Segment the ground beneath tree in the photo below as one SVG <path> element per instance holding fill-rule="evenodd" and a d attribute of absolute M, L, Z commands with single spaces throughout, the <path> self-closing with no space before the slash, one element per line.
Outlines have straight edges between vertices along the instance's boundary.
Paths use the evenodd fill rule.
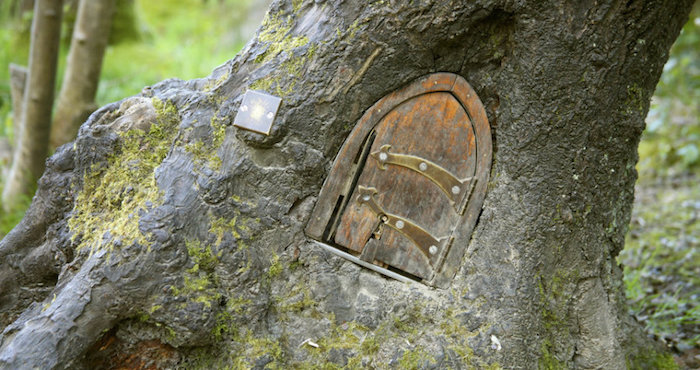
<path fill-rule="evenodd" d="M 627 294 L 631 312 L 645 327 L 648 334 L 667 344 L 675 353 L 678 364 L 683 368 L 695 369 L 700 368 L 700 175 L 690 172 L 670 178 L 641 178 L 636 187 L 634 208 L 625 248 L 617 259 L 624 265 Z"/>

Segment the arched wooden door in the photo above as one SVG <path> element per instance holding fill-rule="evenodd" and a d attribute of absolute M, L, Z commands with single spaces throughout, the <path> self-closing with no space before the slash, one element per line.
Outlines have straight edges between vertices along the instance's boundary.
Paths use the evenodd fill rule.
<path fill-rule="evenodd" d="M 464 79 L 454 74 L 439 73 L 427 76 L 383 98 L 367 111 L 348 138 L 338 156 L 322 190 L 307 229 L 307 234 L 323 242 L 344 250 L 367 262 L 411 276 L 432 285 L 440 285 L 452 278 L 466 247 L 465 231 L 470 234 L 482 204 L 491 160 L 491 142 L 489 126 L 481 103 Z M 449 259 L 457 263 L 444 263 Z"/>

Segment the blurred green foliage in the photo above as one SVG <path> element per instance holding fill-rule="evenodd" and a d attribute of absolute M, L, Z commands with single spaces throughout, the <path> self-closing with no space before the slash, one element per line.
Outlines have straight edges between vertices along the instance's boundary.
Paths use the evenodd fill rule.
<path fill-rule="evenodd" d="M 687 171 L 697 171 L 700 167 L 700 3 L 696 3 L 690 18 L 673 47 L 656 90 L 647 119 L 647 126 L 639 148 L 640 162 L 638 168 L 642 178 L 663 175 L 677 175 Z"/>
<path fill-rule="evenodd" d="M 116 40 L 124 40 L 107 49 L 97 100 L 99 106 L 140 92 L 142 88 L 168 78 L 190 79 L 207 76 L 213 68 L 232 58 L 242 47 L 247 40 L 243 40 L 240 29 L 248 10 L 249 2 L 245 0 L 223 1 L 181 0 L 176 1 L 151 1 L 141 0 L 134 3 L 134 13 L 138 20 L 138 37 L 118 33 L 132 32 L 134 28 L 118 27 L 113 35 Z"/>
<path fill-rule="evenodd" d="M 214 68 L 235 56 L 250 35 L 245 35 L 241 28 L 247 21 L 251 7 L 262 2 L 254 0 L 117 0 L 117 10 L 113 21 L 109 47 L 106 52 L 96 101 L 99 106 L 139 93 L 143 87 L 170 78 L 191 79 L 207 76 Z M 0 0 L 0 138 L 13 136 L 8 65 L 13 63 L 27 66 L 32 13 L 28 12 L 19 17 L 10 14 L 10 2 Z M 60 88 L 71 34 L 76 16 L 77 0 L 65 0 L 61 46 L 57 76 L 56 93 Z M 26 199 L 23 209 L 7 213 L 0 212 L 0 239 L 20 220 L 30 200 Z"/>
<path fill-rule="evenodd" d="M 253 0 L 220 0 L 214 1 L 192 0 L 117 0 L 118 8 L 113 23 L 109 47 L 106 53 L 96 102 L 99 106 L 139 93 L 143 87 L 168 78 L 190 79 L 207 76 L 213 68 L 232 58 L 243 46 L 248 35 L 242 35 L 241 26 L 245 21 Z M 26 65 L 28 59 L 31 12 L 17 19 L 9 15 L 9 2 L 0 2 L 0 124 L 0 136 L 11 136 L 11 108 L 8 65 L 12 63 Z M 68 1 L 64 13 L 63 39 L 68 41 L 72 28 L 71 22 L 75 20 L 75 3 Z M 62 42 L 56 90 L 60 88 L 69 42 Z"/>

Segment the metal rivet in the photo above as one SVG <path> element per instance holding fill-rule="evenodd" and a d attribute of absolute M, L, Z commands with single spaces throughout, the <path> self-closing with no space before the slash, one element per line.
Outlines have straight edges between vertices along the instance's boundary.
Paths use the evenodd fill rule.
<path fill-rule="evenodd" d="M 419 165 L 419 169 L 422 171 L 426 171 L 428 167 L 426 163 L 425 162 L 421 162 Z"/>
<path fill-rule="evenodd" d="M 453 186 L 451 190 L 453 194 L 458 194 L 460 192 L 460 188 L 457 186 Z"/>
<path fill-rule="evenodd" d="M 388 159 L 388 155 L 385 153 L 380 153 L 379 155 L 379 159 L 382 161 L 386 161 Z"/>
<path fill-rule="evenodd" d="M 241 105 L 241 111 L 244 112 L 248 111 L 248 107 L 247 105 L 243 105 L 242 107 Z"/>
<path fill-rule="evenodd" d="M 429 248 L 429 253 L 432 255 L 436 254 L 438 250 L 438 248 L 436 246 L 432 245 Z"/>
<path fill-rule="evenodd" d="M 271 112 L 268 112 L 266 116 L 267 116 L 268 119 L 272 119 L 274 116 L 275 115 Z"/>
<path fill-rule="evenodd" d="M 400 220 L 397 220 L 395 224 L 398 229 L 403 229 L 404 225 L 404 222 Z"/>

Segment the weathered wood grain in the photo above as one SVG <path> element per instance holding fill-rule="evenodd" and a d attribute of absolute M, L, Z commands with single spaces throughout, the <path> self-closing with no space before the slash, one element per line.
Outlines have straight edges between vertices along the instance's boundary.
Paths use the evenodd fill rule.
<path fill-rule="evenodd" d="M 390 144 L 392 153 L 414 156 L 436 164 L 458 179 L 472 178 L 464 185 L 468 190 L 476 186 L 472 183 L 487 182 L 488 168 L 477 169 L 478 165 L 489 167 L 490 163 L 480 150 L 491 150 L 491 140 L 478 137 L 475 126 L 479 127 L 478 135 L 490 135 L 488 122 L 476 95 L 463 78 L 453 74 L 439 73 L 427 76 L 377 102 L 360 120 L 336 159 L 333 169 L 323 188 L 307 231 L 310 235 L 343 247 L 376 262 L 388 265 L 430 282 L 441 270 L 441 265 L 450 251 L 450 244 L 457 227 L 465 227 L 460 210 L 436 183 L 419 171 L 402 166 L 380 163 L 376 154 L 383 147 Z M 358 186 L 378 189 L 374 199 L 384 212 L 404 219 L 416 225 L 436 239 L 445 241 L 435 246 L 435 254 L 425 253 L 432 245 L 417 245 L 416 239 L 407 235 L 404 230 L 382 220 L 381 214 L 359 201 L 357 191 Z M 461 250 L 448 257 L 460 260 L 465 248 L 456 248 Z M 484 195 L 471 196 L 480 206 Z M 473 223 L 465 223 L 468 229 L 470 233 Z M 453 269 L 447 269 L 446 274 L 454 275 Z M 484 121 L 472 124 L 473 118 Z"/>

